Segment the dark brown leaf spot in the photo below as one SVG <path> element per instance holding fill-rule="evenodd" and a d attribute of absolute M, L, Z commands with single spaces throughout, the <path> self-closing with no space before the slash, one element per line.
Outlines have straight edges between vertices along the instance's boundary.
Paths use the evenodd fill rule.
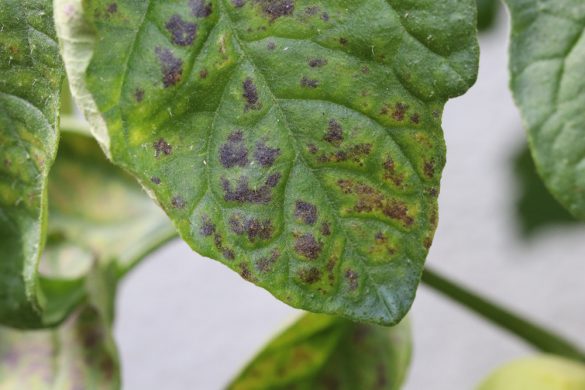
<path fill-rule="evenodd" d="M 242 264 L 239 264 L 240 271 L 239 273 L 242 278 L 250 282 L 254 282 L 254 278 L 248 266 L 248 264 L 244 263 L 240 263 Z"/>
<path fill-rule="evenodd" d="M 424 247 L 428 250 L 429 250 L 432 245 L 432 238 L 428 237 L 426 237 L 423 242 Z"/>
<path fill-rule="evenodd" d="M 389 180 L 397 186 L 401 186 L 404 180 L 404 175 L 397 172 L 395 166 L 394 160 L 389 156 L 383 165 L 384 169 L 384 179 Z"/>
<path fill-rule="evenodd" d="M 183 66 L 183 61 L 173 55 L 173 54 L 169 49 L 165 48 L 158 47 L 154 50 L 159 59 L 160 64 L 163 75 L 163 84 L 165 88 L 175 85 L 182 80 Z"/>
<path fill-rule="evenodd" d="M 182 209 L 186 206 L 186 202 L 185 201 L 181 196 L 177 195 L 172 198 L 171 201 L 172 206 L 177 209 Z"/>
<path fill-rule="evenodd" d="M 371 153 L 372 148 L 372 144 L 359 144 L 348 147 L 350 148 L 340 150 L 332 153 L 326 154 L 321 154 L 318 158 L 319 163 L 335 163 L 349 161 L 353 161 L 357 163 L 361 166 L 363 165 L 363 159 Z"/>
<path fill-rule="evenodd" d="M 161 181 L 162 180 L 158 177 L 155 176 L 151 177 L 151 182 L 157 185 L 160 185 Z"/>
<path fill-rule="evenodd" d="M 253 109 L 259 109 L 260 107 L 259 99 L 256 86 L 251 78 L 247 78 L 243 83 L 243 91 L 244 91 L 242 96 L 246 99 L 246 110 Z"/>
<path fill-rule="evenodd" d="M 321 232 L 324 236 L 328 236 L 331 235 L 331 228 L 329 223 L 326 222 L 321 225 Z"/>
<path fill-rule="evenodd" d="M 163 138 L 161 138 L 153 144 L 153 146 L 155 150 L 155 157 L 159 158 L 161 154 L 167 155 L 167 156 L 171 154 L 172 152 L 172 146 L 166 142 Z"/>
<path fill-rule="evenodd" d="M 395 106 L 394 112 L 393 112 L 392 116 L 395 120 L 399 121 L 403 121 L 408 107 L 402 103 L 397 103 Z"/>
<path fill-rule="evenodd" d="M 181 46 L 187 46 L 192 44 L 196 36 L 197 29 L 197 25 L 193 23 L 188 22 L 182 19 L 180 15 L 174 14 L 165 25 L 167 29 L 171 34 L 171 39 L 174 44 Z"/>
<path fill-rule="evenodd" d="M 323 12 L 321 15 L 321 19 L 326 22 L 328 22 L 330 18 L 328 13 L 327 12 Z"/>
<path fill-rule="evenodd" d="M 227 179 L 222 178 L 222 187 L 224 191 L 224 201 L 232 201 L 240 203 L 245 203 L 264 204 L 269 203 L 272 199 L 272 190 L 279 182 L 281 178 L 281 173 L 274 173 L 267 178 L 265 184 L 257 188 L 251 188 L 249 184 L 249 179 L 245 176 L 240 177 L 236 186 L 235 189 Z"/>
<path fill-rule="evenodd" d="M 190 0 L 189 5 L 191 9 L 193 16 L 200 17 L 208 17 L 212 12 L 212 4 L 210 3 L 206 3 L 202 0 Z"/>
<path fill-rule="evenodd" d="M 352 291 L 356 290 L 358 286 L 358 274 L 354 270 L 348 269 L 345 273 L 346 280 L 347 280 L 349 285 L 349 289 Z"/>
<path fill-rule="evenodd" d="M 435 161 L 433 160 L 429 160 L 431 161 L 425 161 L 424 166 L 424 172 L 427 177 L 431 179 L 434 177 L 435 173 Z"/>
<path fill-rule="evenodd" d="M 341 191 L 346 194 L 354 194 L 357 198 L 357 202 L 353 208 L 353 212 L 362 213 L 377 211 L 390 218 L 401 222 L 406 226 L 410 226 L 414 223 L 414 219 L 408 214 L 408 208 L 406 204 L 399 200 L 388 198 L 378 190 L 368 185 L 363 184 L 344 179 L 340 179 L 337 183 Z"/>
<path fill-rule="evenodd" d="M 305 76 L 304 75 L 300 81 L 300 85 L 303 87 L 308 88 L 317 88 L 319 84 L 318 80 L 312 79 L 310 79 Z"/>
<path fill-rule="evenodd" d="M 206 216 L 204 216 L 203 218 L 202 216 L 202 221 L 200 229 L 200 234 L 203 236 L 208 237 L 212 235 L 216 232 L 216 227 L 214 223 Z"/>
<path fill-rule="evenodd" d="M 215 232 L 215 226 L 213 226 L 213 231 L 214 243 L 217 250 L 221 252 L 224 257 L 229 260 L 234 260 L 235 258 L 235 254 L 233 250 L 223 246 L 223 241 L 222 237 L 219 233 Z"/>
<path fill-rule="evenodd" d="M 136 101 L 137 102 L 139 103 L 143 101 L 145 93 L 145 91 L 141 88 L 137 88 L 134 93 L 134 97 Z"/>
<path fill-rule="evenodd" d="M 207 78 L 208 74 L 208 70 L 206 69 L 202 69 L 199 73 L 200 80 L 201 79 L 203 79 Z"/>
<path fill-rule="evenodd" d="M 256 268 L 259 272 L 264 273 L 272 271 L 272 269 L 274 265 L 278 259 L 281 253 L 277 250 L 273 250 L 271 256 L 269 257 L 264 257 L 260 258 L 256 264 Z"/>
<path fill-rule="evenodd" d="M 381 232 L 377 232 L 375 236 L 375 239 L 378 244 L 383 244 L 387 242 L 387 237 Z"/>
<path fill-rule="evenodd" d="M 331 119 L 329 122 L 327 132 L 323 139 L 327 142 L 337 147 L 342 143 L 344 139 L 342 126 L 334 119 Z"/>
<path fill-rule="evenodd" d="M 310 144 L 307 146 L 309 153 L 314 154 L 316 154 L 319 150 L 317 146 L 313 144 Z"/>
<path fill-rule="evenodd" d="M 115 3 L 110 3 L 106 9 L 107 14 L 111 15 L 117 13 L 118 9 L 118 5 Z"/>
<path fill-rule="evenodd" d="M 263 167 L 269 167 L 273 165 L 275 161 L 281 153 L 279 148 L 272 148 L 268 146 L 262 142 L 257 142 L 256 147 L 254 154 L 255 161 Z"/>
<path fill-rule="evenodd" d="M 312 68 L 319 68 L 324 66 L 329 62 L 325 59 L 319 58 L 313 58 L 308 61 L 309 66 Z"/>
<path fill-rule="evenodd" d="M 233 232 L 239 235 L 247 234 L 249 241 L 254 242 L 258 239 L 263 240 L 267 240 L 272 237 L 273 227 L 271 220 L 263 220 L 261 221 L 255 218 L 246 218 L 240 214 L 233 214 L 229 221 L 230 227 Z"/>
<path fill-rule="evenodd" d="M 263 11 L 269 18 L 271 22 L 281 17 L 285 16 L 289 16 L 293 14 L 295 5 L 294 4 L 294 0 L 255 0 L 255 2 L 261 5 Z"/>
<path fill-rule="evenodd" d="M 420 122 L 420 118 L 419 114 L 415 113 L 416 114 L 411 115 L 410 119 L 412 123 L 417 124 L 421 123 Z"/>
<path fill-rule="evenodd" d="M 321 271 L 315 267 L 311 267 L 311 268 L 302 269 L 299 273 L 299 277 L 304 283 L 311 284 L 318 282 L 321 279 L 322 275 Z"/>
<path fill-rule="evenodd" d="M 431 187 L 426 191 L 429 196 L 436 198 L 438 196 L 439 192 L 437 188 L 435 187 Z"/>
<path fill-rule="evenodd" d="M 237 166 L 244 167 L 249 163 L 248 158 L 248 149 L 247 149 L 243 139 L 243 134 L 241 130 L 237 130 L 228 136 L 228 140 L 220 147 L 219 154 L 219 158 L 222 165 L 226 168 L 232 168 Z"/>
<path fill-rule="evenodd" d="M 232 3 L 236 8 L 240 8 L 244 6 L 246 2 L 244 1 L 246 0 L 232 0 Z"/>
<path fill-rule="evenodd" d="M 344 46 L 348 44 L 348 42 L 347 38 L 343 37 L 340 37 L 339 39 L 339 43 Z"/>
<path fill-rule="evenodd" d="M 301 219 L 304 223 L 310 225 L 314 225 L 317 220 L 318 216 L 317 207 L 313 204 L 303 201 L 297 200 L 295 206 L 295 210 L 294 214 L 297 218 Z"/>
<path fill-rule="evenodd" d="M 309 6 L 305 8 L 305 14 L 311 16 L 315 15 L 320 12 L 320 7 L 316 6 Z"/>
<path fill-rule="evenodd" d="M 322 244 L 318 242 L 312 234 L 308 233 L 300 236 L 296 238 L 294 248 L 297 253 L 309 259 L 314 260 L 318 258 L 321 252 L 322 248 Z"/>
<path fill-rule="evenodd" d="M 328 261 L 326 266 L 327 270 L 328 277 L 329 283 L 332 287 L 334 285 L 335 281 L 335 267 L 337 263 L 338 259 L 335 257 L 331 257 Z"/>
<path fill-rule="evenodd" d="M 269 41 L 267 44 L 267 49 L 271 51 L 273 51 L 276 47 L 276 43 L 273 41 Z"/>

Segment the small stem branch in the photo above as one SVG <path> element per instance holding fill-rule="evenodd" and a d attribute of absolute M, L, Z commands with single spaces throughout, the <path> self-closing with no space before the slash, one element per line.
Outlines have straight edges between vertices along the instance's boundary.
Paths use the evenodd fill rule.
<path fill-rule="evenodd" d="M 424 273 L 422 279 L 423 283 L 464 306 L 498 326 L 508 331 L 524 340 L 540 351 L 550 353 L 585 362 L 585 352 L 581 351 L 575 344 L 554 333 L 527 320 L 463 287 L 427 268 Z"/>

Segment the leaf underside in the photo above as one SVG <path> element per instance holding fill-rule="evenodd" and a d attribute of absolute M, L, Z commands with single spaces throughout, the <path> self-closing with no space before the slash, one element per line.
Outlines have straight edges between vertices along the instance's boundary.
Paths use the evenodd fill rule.
<path fill-rule="evenodd" d="M 313 314 L 307 314 L 269 343 L 229 386 L 229 390 L 292 389 L 366 389 L 395 390 L 400 388 L 407 374 L 412 351 L 410 324 L 406 320 L 390 329 L 372 325 L 354 323 L 340 318 Z"/>
<path fill-rule="evenodd" d="M 71 87 L 108 156 L 133 174 L 151 192 L 176 225 L 183 239 L 196 251 L 221 262 L 292 306 L 384 324 L 396 324 L 410 308 L 437 222 L 437 198 L 441 173 L 445 162 L 445 148 L 440 122 L 445 101 L 464 92 L 474 83 L 477 70 L 476 13 L 474 1 L 408 1 L 386 0 L 336 1 L 268 0 L 101 1 L 57 0 L 56 21 Z"/>
<path fill-rule="evenodd" d="M 45 297 L 40 291 L 36 271 L 43 245 L 47 213 L 46 189 L 48 172 L 55 156 L 58 139 L 56 127 L 60 90 L 63 74 L 53 24 L 51 1 L 3 0 L 0 5 L 0 202 L 0 323 L 22 327 L 36 327 L 44 325 L 46 312 L 44 303 Z M 65 314 L 60 312 L 50 314 L 60 318 Z"/>
<path fill-rule="evenodd" d="M 585 64 L 585 4 L 579 0 L 507 0 L 512 18 L 512 27 L 510 55 L 511 87 L 517 104 L 520 108 L 527 129 L 530 146 L 537 168 L 549 190 L 572 214 L 581 219 L 585 219 L 585 113 L 585 79 L 582 74 Z"/>

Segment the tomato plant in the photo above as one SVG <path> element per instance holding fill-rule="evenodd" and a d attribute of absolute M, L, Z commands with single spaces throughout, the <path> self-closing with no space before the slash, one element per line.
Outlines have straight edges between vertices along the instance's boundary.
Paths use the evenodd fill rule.
<path fill-rule="evenodd" d="M 178 235 L 198 254 L 220 262 L 290 306 L 310 312 L 271 342 L 228 386 L 234 389 L 289 388 L 399 389 L 406 378 L 411 356 L 411 331 L 407 316 L 421 281 L 555 358 L 538 360 L 537 364 L 561 378 L 558 383 L 582 390 L 585 353 L 574 343 L 499 306 L 424 266 L 439 220 L 438 201 L 442 173 L 447 155 L 441 122 L 445 102 L 466 92 L 476 81 L 479 60 L 478 29 L 488 29 L 497 12 L 497 1 L 433 0 L 0 0 L 0 322 L 0 388 L 117 388 L 121 386 L 117 352 L 111 330 L 117 283 L 144 257 Z M 585 5 L 579 0 L 507 0 L 512 22 L 510 49 L 511 89 L 523 117 L 535 166 L 549 191 L 575 218 L 585 219 L 585 127 L 583 82 Z M 530 364 L 503 369 L 504 377 L 531 377 Z M 497 372 L 481 389 L 499 389 L 502 382 Z M 72 98 L 87 122 L 74 115 Z"/>

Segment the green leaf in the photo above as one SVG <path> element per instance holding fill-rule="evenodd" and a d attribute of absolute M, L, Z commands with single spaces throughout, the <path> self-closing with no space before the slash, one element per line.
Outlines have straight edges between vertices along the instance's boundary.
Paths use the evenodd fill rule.
<path fill-rule="evenodd" d="M 500 7 L 500 0 L 477 0 L 478 16 L 478 29 L 481 31 L 485 31 L 489 29 L 494 25 L 497 18 L 498 11 Z"/>
<path fill-rule="evenodd" d="M 0 388 L 105 389 L 120 388 L 118 361 L 115 345 L 111 333 L 115 292 L 118 280 L 151 251 L 176 236 L 176 231 L 161 209 L 154 205 L 133 178 L 109 163 L 93 139 L 80 133 L 64 132 L 62 136 L 58 155 L 49 177 L 49 211 L 48 240 L 40 267 L 41 283 L 45 291 L 60 292 L 69 287 L 75 289 L 62 299 L 76 310 L 65 322 L 50 330 L 28 331 L 0 328 Z M 61 300 L 49 299 L 48 306 L 65 305 Z"/>
<path fill-rule="evenodd" d="M 475 1 L 319 0 L 217 0 L 165 1 L 57 0 L 56 24 L 73 92 L 91 124 L 93 133 L 114 162 L 132 172 L 152 193 L 177 226 L 183 239 L 196 251 L 221 262 L 294 307 L 384 324 L 396 324 L 405 314 L 412 303 L 437 222 L 437 195 L 446 153 L 440 121 L 445 100 L 463 93 L 473 84 L 477 72 L 476 11 Z"/>
<path fill-rule="evenodd" d="M 307 314 L 268 344 L 228 388 L 232 390 L 263 389 L 371 389 L 390 390 L 399 389 L 406 377 L 412 351 L 410 325 L 407 319 L 391 329 L 373 325 L 353 323 L 342 318 L 313 314 Z"/>
<path fill-rule="evenodd" d="M 115 273 L 95 269 L 87 281 L 90 299 L 75 311 L 62 325 L 55 329 L 34 331 L 22 331 L 6 328 L 0 328 L 0 389 L 52 389 L 56 390 L 93 389 L 111 390 L 120 387 L 118 356 L 111 332 L 111 324 L 110 307 L 115 289 Z"/>
<path fill-rule="evenodd" d="M 41 326 L 47 321 L 45 316 L 62 318 L 70 307 L 53 306 L 47 311 L 46 297 L 39 285 L 36 271 L 44 243 L 44 232 L 47 216 L 47 201 L 46 197 L 47 175 L 55 156 L 58 139 L 57 122 L 60 86 L 64 77 L 53 26 L 51 1 L 13 0 L 3 0 L 0 4 L 0 134 L 0 250 L 2 257 L 0 264 L 0 323 L 21 327 Z M 68 295 L 74 286 L 69 286 L 55 300 Z"/>
<path fill-rule="evenodd" d="M 585 41 L 583 33 L 585 26 L 585 3 L 579 0 L 507 0 L 512 17 L 512 29 L 510 55 L 511 86 L 517 104 L 521 110 L 536 166 L 545 183 L 552 193 L 572 214 L 581 219 L 585 219 L 585 117 L 583 110 L 585 103 L 583 69 L 585 65 Z"/>
<path fill-rule="evenodd" d="M 519 194 L 516 204 L 516 213 L 523 235 L 528 238 L 533 236 L 545 228 L 553 226 L 566 225 L 574 225 L 578 220 L 571 215 L 550 193 L 539 176 L 528 148 L 523 146 L 514 158 L 513 165 L 516 180 L 519 186 Z"/>
<path fill-rule="evenodd" d="M 581 390 L 585 389 L 585 365 L 576 362 L 571 360 L 551 355 L 544 355 L 533 357 L 525 358 L 514 361 L 498 369 L 487 378 L 478 388 L 478 390 L 523 390 L 527 389 L 534 390 Z"/>

